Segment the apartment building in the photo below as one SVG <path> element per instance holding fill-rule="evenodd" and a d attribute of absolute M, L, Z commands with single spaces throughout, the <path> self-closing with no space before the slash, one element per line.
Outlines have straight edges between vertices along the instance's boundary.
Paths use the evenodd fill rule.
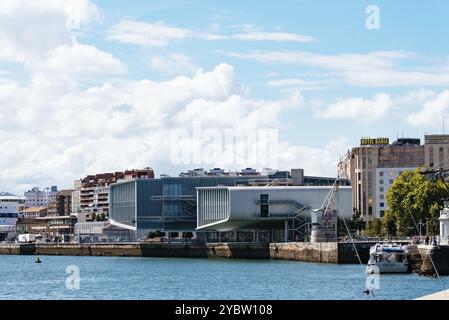
<path fill-rule="evenodd" d="M 394 142 L 390 144 L 388 138 L 362 138 L 360 142 L 360 146 L 352 148 L 339 163 L 339 175 L 343 178 L 347 178 L 351 180 L 353 196 L 353 207 L 360 211 L 365 221 L 371 221 L 376 218 L 382 218 L 387 208 L 386 193 L 388 189 L 396 177 L 400 175 L 403 171 L 425 166 L 425 146 L 420 144 L 420 139 L 410 138 L 399 138 Z"/>
<path fill-rule="evenodd" d="M 53 200 L 55 199 L 57 191 L 57 186 L 52 186 L 49 188 L 45 188 L 44 190 L 40 190 L 39 187 L 34 187 L 30 190 L 24 193 L 25 199 L 25 205 L 28 207 L 48 207 L 49 203 Z"/>
<path fill-rule="evenodd" d="M 106 217 L 109 215 L 109 186 L 121 180 L 140 179 L 154 179 L 154 170 L 148 167 L 143 169 L 126 170 L 122 172 L 104 173 L 87 176 L 82 179 L 75 181 L 74 185 L 75 189 L 72 193 L 73 202 L 71 206 L 72 210 L 77 210 L 72 212 L 76 214 L 80 219 L 80 221 L 91 221 L 95 216 Z"/>
<path fill-rule="evenodd" d="M 60 190 L 62 191 L 58 191 L 53 201 L 51 201 L 48 207 L 48 216 L 70 216 L 72 212 L 72 194 L 73 190 Z"/>

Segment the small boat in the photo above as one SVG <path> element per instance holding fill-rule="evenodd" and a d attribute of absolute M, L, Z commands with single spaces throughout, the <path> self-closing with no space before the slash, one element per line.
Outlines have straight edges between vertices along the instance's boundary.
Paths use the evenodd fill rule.
<path fill-rule="evenodd" d="M 35 263 L 41 263 L 41 261 L 39 257 L 38 256 L 35 260 Z"/>
<path fill-rule="evenodd" d="M 407 255 L 407 246 L 402 246 L 395 243 L 378 243 L 370 248 L 370 256 L 366 270 L 366 272 L 371 274 L 376 273 L 409 273 L 409 265 Z"/>

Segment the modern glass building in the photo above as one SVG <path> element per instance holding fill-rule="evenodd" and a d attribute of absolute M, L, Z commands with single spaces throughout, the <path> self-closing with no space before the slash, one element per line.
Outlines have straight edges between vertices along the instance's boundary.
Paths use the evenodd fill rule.
<path fill-rule="evenodd" d="M 160 197 L 162 194 L 162 180 L 158 179 L 135 179 L 131 180 L 124 180 L 110 185 L 109 194 L 110 218 L 111 223 L 128 229 L 135 230 L 140 229 L 155 230 L 163 228 L 162 219 L 162 202 L 158 199 L 153 199 L 153 197 Z"/>
<path fill-rule="evenodd" d="M 110 185 L 109 203 L 110 205 L 110 223 L 126 228 L 134 230 L 194 231 L 196 228 L 196 203 L 197 187 L 228 186 L 247 186 L 257 177 L 251 176 L 196 176 L 194 177 L 166 177 L 159 179 L 136 179 L 123 181 Z"/>
<path fill-rule="evenodd" d="M 204 175 L 200 176 L 191 176 L 169 177 L 164 176 L 159 179 L 137 179 L 121 181 L 110 185 L 109 196 L 109 202 L 110 208 L 109 217 L 112 224 L 136 231 L 142 235 L 150 230 L 178 231 L 195 231 L 197 227 L 197 188 L 224 186 L 234 187 L 259 185 L 261 180 L 268 183 L 273 179 L 267 176 L 255 175 Z M 304 182 L 309 184 L 314 182 L 320 186 L 325 181 L 331 186 L 336 179 L 315 177 L 304 177 Z"/>

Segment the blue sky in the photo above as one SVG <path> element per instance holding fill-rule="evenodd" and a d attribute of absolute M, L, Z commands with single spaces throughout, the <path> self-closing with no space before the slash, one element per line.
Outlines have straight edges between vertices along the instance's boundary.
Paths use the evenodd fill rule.
<path fill-rule="evenodd" d="M 44 1 L 10 0 L 0 5 L 0 113 L 1 128 L 0 190 L 20 192 L 34 185 L 58 184 L 69 188 L 73 180 L 91 173 L 143 166 L 153 166 L 157 174 L 166 173 L 173 174 L 191 167 L 220 165 L 230 169 L 238 169 L 238 164 L 176 162 L 168 154 L 181 145 L 164 138 L 177 128 L 191 130 L 192 122 L 200 120 L 205 128 L 222 130 L 244 128 L 248 130 L 275 129 L 279 133 L 278 167 L 304 167 L 309 174 L 335 175 L 338 159 L 349 147 L 357 145 L 361 136 L 401 136 L 422 137 L 425 132 L 442 132 L 443 118 L 449 108 L 449 44 L 445 41 L 449 33 L 447 1 L 284 1 L 280 4 L 273 1 L 124 1 L 118 0 Z M 380 29 L 369 30 L 365 25 L 368 5 L 375 5 L 379 9 Z"/>
<path fill-rule="evenodd" d="M 317 40 L 311 43 L 262 41 L 256 42 L 228 41 L 207 42 L 200 40 L 177 41 L 163 48 L 139 48 L 105 41 L 102 34 L 86 41 L 113 52 L 128 64 L 131 71 L 129 76 L 135 78 L 167 79 L 168 75 L 141 67 L 151 55 L 168 55 L 174 52 L 180 52 L 190 56 L 197 65 L 207 70 L 222 62 L 228 63 L 234 66 L 241 82 L 250 87 L 254 97 L 269 98 L 279 98 L 285 91 L 278 88 L 266 88 L 270 73 L 277 74 L 273 79 L 294 78 L 306 73 L 315 73 L 309 77 L 313 80 L 329 70 L 302 65 L 294 66 L 288 63 L 268 64 L 226 56 L 225 52 L 273 51 L 304 51 L 323 55 L 354 54 L 364 54 L 377 51 L 404 51 L 412 53 L 417 57 L 403 61 L 401 67 L 438 67 L 449 59 L 448 44 L 443 40 L 449 33 L 449 27 L 446 14 L 449 7 L 444 1 L 415 2 L 399 1 L 285 1 L 281 4 L 269 1 L 172 1 L 168 4 L 157 1 L 133 1 L 132 5 L 127 5 L 122 1 L 95 1 L 102 10 L 104 20 L 100 23 L 104 26 L 117 23 L 125 17 L 136 21 L 147 22 L 163 21 L 169 25 L 202 31 L 211 29 L 215 23 L 223 34 L 231 34 L 246 24 L 267 32 L 279 31 L 311 36 Z M 306 109 L 300 114 L 288 112 L 282 119 L 287 122 L 292 122 L 295 128 L 280 133 L 287 138 L 298 139 L 303 143 L 324 144 L 333 135 L 344 133 L 352 143 L 357 143 L 361 135 L 388 135 L 394 138 L 397 132 L 415 136 L 436 128 L 415 128 L 397 119 L 368 127 L 363 123 L 358 125 L 351 120 L 340 121 L 317 119 Z M 384 87 L 353 86 L 345 84 L 310 92 L 303 92 L 304 97 L 310 99 L 318 98 L 330 101 L 354 97 L 368 97 L 380 91 L 394 94 L 427 87 L 425 85 Z M 365 26 L 365 21 L 368 16 L 365 12 L 366 7 L 373 4 L 380 8 L 381 29 L 369 31 Z M 319 134 L 313 129 L 321 126 L 327 135 Z M 323 128 L 336 125 L 339 132 Z"/>

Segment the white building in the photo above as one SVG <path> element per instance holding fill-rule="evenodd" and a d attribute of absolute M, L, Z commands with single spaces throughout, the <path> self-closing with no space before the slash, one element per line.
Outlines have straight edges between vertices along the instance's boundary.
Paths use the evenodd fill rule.
<path fill-rule="evenodd" d="M 50 188 L 45 188 L 45 190 L 41 190 L 37 187 L 33 187 L 32 189 L 24 193 L 26 200 L 25 205 L 28 207 L 48 207 L 48 206 L 51 201 L 56 199 L 56 195 L 58 191 L 57 186 L 53 186 Z"/>
<path fill-rule="evenodd" d="M 72 214 L 78 216 L 78 215 L 81 211 L 81 192 L 82 184 L 81 180 L 75 180 L 74 183 L 74 188 L 72 192 L 72 206 L 71 210 Z"/>
<path fill-rule="evenodd" d="M 389 188 L 397 177 L 405 171 L 416 169 L 412 167 L 403 167 L 401 168 L 376 168 L 375 187 L 375 205 L 376 203 L 374 215 L 378 218 L 383 218 L 384 215 L 387 208 L 387 203 L 386 194 Z"/>
<path fill-rule="evenodd" d="M 14 233 L 19 213 L 19 209 L 25 205 L 25 198 L 16 196 L 8 196 L 2 195 L 4 196 L 0 196 L 0 241 L 7 239 L 10 235 Z"/>
<path fill-rule="evenodd" d="M 312 212 L 321 208 L 327 196 L 331 190 L 332 186 L 313 187 L 307 186 L 282 186 L 260 187 L 237 187 L 220 186 L 212 187 L 197 188 L 197 230 L 210 230 L 227 231 L 245 228 L 283 228 L 285 222 L 289 222 L 298 214 L 309 219 Z M 346 218 L 351 218 L 353 214 L 352 201 L 352 188 L 348 186 L 341 186 L 338 190 L 338 205 L 340 213 Z"/>

